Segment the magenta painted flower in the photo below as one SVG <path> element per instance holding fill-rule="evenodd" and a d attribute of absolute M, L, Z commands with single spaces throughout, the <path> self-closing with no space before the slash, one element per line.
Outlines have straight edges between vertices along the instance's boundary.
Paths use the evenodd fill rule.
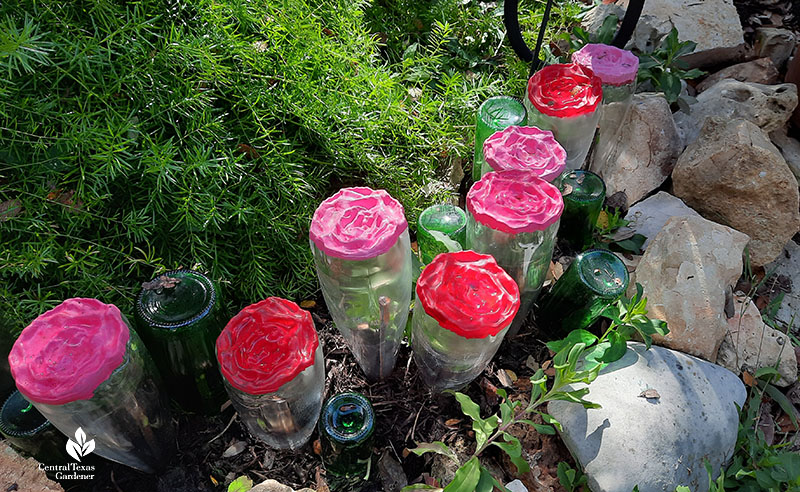
<path fill-rule="evenodd" d="M 35 402 L 56 405 L 92 398 L 95 390 L 122 364 L 130 334 L 127 323 L 116 306 L 103 303 L 97 299 L 74 298 L 66 300 L 51 310 L 41 315 L 25 328 L 15 343 L 9 355 L 10 368 L 18 388 L 25 397 Z"/>
<path fill-rule="evenodd" d="M 229 384 L 241 391 L 254 395 L 261 395 L 274 392 L 313 364 L 319 342 L 310 313 L 302 309 L 293 302 L 275 297 L 270 297 L 242 310 L 229 321 L 216 342 L 216 350 L 221 372 Z"/>
<path fill-rule="evenodd" d="M 496 262 L 492 256 L 477 253 L 473 251 L 456 252 L 439 254 L 421 273 L 416 289 L 418 299 L 427 314 L 435 319 L 444 328 L 466 338 L 483 338 L 496 335 L 512 321 L 519 308 L 520 299 L 519 289 L 516 283 Z"/>
<path fill-rule="evenodd" d="M 635 80 L 638 72 L 639 60 L 632 52 L 604 44 L 588 44 L 572 55 L 571 61 L 589 69 L 605 84 L 617 86 L 627 84 Z"/>
<path fill-rule="evenodd" d="M 593 113 L 602 99 L 602 82 L 591 70 L 575 63 L 569 64 L 556 64 L 545 67 L 537 72 L 528 81 L 528 98 L 535 108 L 542 113 L 551 116 L 563 118 L 575 117 Z"/>
<path fill-rule="evenodd" d="M 565 150 L 555 139 L 552 132 L 534 127 L 511 126 L 490 136 L 484 143 L 483 151 L 485 160 L 495 171 L 516 170 L 530 171 L 539 177 L 549 182 L 560 175 L 565 168 L 567 155 Z"/>
<path fill-rule="evenodd" d="M 396 242 L 398 238 L 408 227 L 402 205 L 383 190 L 373 190 L 367 187 L 344 188 L 331 197 L 322 202 L 315 212 L 312 220 L 309 237 L 317 247 L 329 256 L 345 259 L 358 260 L 371 258 L 387 252 Z"/>
<path fill-rule="evenodd" d="M 543 230 L 559 220 L 563 211 L 564 205 L 561 193 L 555 186 L 527 171 L 488 172 L 471 187 L 466 200 L 467 208 L 476 221 L 493 229 L 512 234 L 539 231 Z"/>

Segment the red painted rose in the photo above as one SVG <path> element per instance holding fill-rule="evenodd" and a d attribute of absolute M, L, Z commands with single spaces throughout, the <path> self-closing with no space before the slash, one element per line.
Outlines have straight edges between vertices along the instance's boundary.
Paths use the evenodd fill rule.
<path fill-rule="evenodd" d="M 274 392 L 313 364 L 319 342 L 310 313 L 290 301 L 275 297 L 270 297 L 264 300 L 246 307 L 230 320 L 216 341 L 216 352 L 222 374 L 233 387 L 248 394 L 261 395 Z"/>
<path fill-rule="evenodd" d="M 564 207 L 563 198 L 558 188 L 528 171 L 504 171 L 488 173 L 472 186 L 466 198 L 467 208 L 476 221 L 493 229 L 512 234 L 540 231 L 545 229 L 560 219 Z"/>
<path fill-rule="evenodd" d="M 427 314 L 435 319 L 443 327 L 463 337 L 472 339 L 494 336 L 511 323 L 519 308 L 520 298 L 517 284 L 496 262 L 492 256 L 477 253 L 473 251 L 456 252 L 439 254 L 422 272 L 416 286 L 417 297 Z"/>
<path fill-rule="evenodd" d="M 11 371 L 20 392 L 30 400 L 41 403 L 56 405 L 92 398 L 95 390 L 122 364 L 130 334 L 128 326 L 118 308 L 95 299 L 83 298 L 69 299 L 38 317 L 24 329 L 12 348 L 9 357 Z"/>
<path fill-rule="evenodd" d="M 543 114 L 555 117 L 564 118 L 575 117 L 593 113 L 602 99 L 602 82 L 590 69 L 575 63 L 568 64 L 556 64 L 548 66 L 535 73 L 528 82 L 528 98 L 535 108 Z"/>

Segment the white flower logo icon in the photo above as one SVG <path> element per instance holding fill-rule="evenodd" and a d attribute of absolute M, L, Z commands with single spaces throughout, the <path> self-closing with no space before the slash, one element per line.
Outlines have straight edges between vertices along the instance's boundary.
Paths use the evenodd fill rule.
<path fill-rule="evenodd" d="M 81 461 L 81 457 L 87 456 L 88 454 L 92 453 L 95 448 L 95 441 L 93 440 L 86 441 L 86 435 L 80 426 L 75 433 L 75 441 L 69 438 L 66 447 L 67 453 L 73 458 L 79 462 Z"/>

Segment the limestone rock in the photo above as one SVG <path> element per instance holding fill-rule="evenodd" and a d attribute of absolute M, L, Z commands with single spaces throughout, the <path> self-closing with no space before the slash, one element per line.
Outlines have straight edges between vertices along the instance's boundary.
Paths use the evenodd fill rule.
<path fill-rule="evenodd" d="M 800 184 L 800 141 L 788 136 L 785 126 L 773 132 L 769 135 L 772 142 L 780 151 L 790 169 Z"/>
<path fill-rule="evenodd" d="M 738 14 L 732 0 L 647 0 L 631 40 L 626 47 L 635 48 L 642 52 L 651 52 L 670 31 L 673 27 L 677 28 L 680 41 L 693 41 L 697 43 L 695 54 L 707 53 L 715 56 L 720 63 L 739 53 L 744 42 L 742 28 Z M 597 5 L 584 16 L 583 27 L 590 32 L 597 32 L 606 16 L 613 14 L 622 19 L 629 0 L 618 0 L 611 3 Z"/>
<path fill-rule="evenodd" d="M 684 201 L 665 192 L 658 193 L 632 206 L 625 217 L 629 224 L 619 230 L 622 232 L 631 231 L 643 235 L 647 238 L 643 246 L 644 251 L 652 240 L 671 217 L 682 216 L 700 216 L 696 211 L 685 205 Z"/>
<path fill-rule="evenodd" d="M 775 262 L 765 266 L 766 272 L 773 272 L 774 275 L 783 275 L 791 279 L 792 291 L 785 294 L 781 305 L 774 319 L 784 328 L 791 327 L 793 332 L 800 334 L 800 245 L 790 240 L 786 245 L 784 251 Z"/>
<path fill-rule="evenodd" d="M 639 201 L 661 185 L 671 173 L 682 148 L 669 105 L 661 94 L 636 94 L 627 115 L 620 115 L 618 120 L 623 122 L 620 127 L 608 128 L 601 127 L 597 147 L 594 152 L 590 169 L 603 177 L 607 188 L 607 197 L 619 191 L 624 191 L 628 200 L 627 205 Z M 617 108 L 612 104 L 604 107 L 604 111 L 624 111 L 623 107 Z"/>
<path fill-rule="evenodd" d="M 777 68 L 781 68 L 793 53 L 796 42 L 795 34 L 791 30 L 775 28 L 761 27 L 756 30 L 756 40 L 754 50 L 757 56 L 764 57 L 769 57 Z"/>
<path fill-rule="evenodd" d="M 563 426 L 562 438 L 587 475 L 589 486 L 593 492 L 630 492 L 636 484 L 641 492 L 673 492 L 678 484 L 687 486 L 694 491 L 708 490 L 708 479 L 704 464 L 706 458 L 716 473 L 733 452 L 737 434 L 738 417 L 735 404 L 742 405 L 746 397 L 746 389 L 740 380 L 728 370 L 682 353 L 655 346 L 646 352 L 643 344 L 630 342 L 627 353 L 619 360 L 608 365 L 590 385 L 586 400 L 600 404 L 603 408 L 587 410 L 578 404 L 560 401 L 549 402 L 548 410 Z M 646 398 L 641 394 L 648 390 L 654 398 Z M 582 383 L 570 389 L 586 387 Z"/>
<path fill-rule="evenodd" d="M 684 145 L 689 145 L 696 139 L 707 117 L 715 116 L 727 120 L 741 118 L 752 122 L 768 133 L 784 126 L 798 103 L 797 85 L 791 84 L 767 85 L 735 81 L 731 79 L 725 79 L 715 84 L 697 96 L 697 103 L 690 105 L 691 113 L 680 111 L 673 116 Z"/>
<path fill-rule="evenodd" d="M 764 57 L 748 62 L 732 65 L 710 75 L 696 86 L 696 89 L 699 94 L 718 82 L 725 79 L 734 79 L 741 82 L 749 82 L 769 85 L 777 83 L 779 78 L 779 73 L 772 60 L 768 57 Z"/>
<path fill-rule="evenodd" d="M 748 241 L 748 236 L 733 229 L 712 222 L 701 217 L 685 216 L 670 218 L 652 241 L 643 256 L 636 271 L 635 281 L 643 285 L 650 317 L 667 321 L 670 332 L 666 337 L 654 336 L 655 343 L 698 356 L 710 361 L 715 362 L 718 348 L 727 331 L 725 312 L 725 290 L 739 278 L 743 268 L 742 253 Z"/>
<path fill-rule="evenodd" d="M 248 492 L 314 492 L 314 490 L 309 488 L 304 488 L 297 491 L 288 486 L 284 485 L 277 481 L 273 479 L 269 479 L 255 486 Z"/>
<path fill-rule="evenodd" d="M 735 296 L 735 315 L 728 320 L 728 332 L 720 347 L 717 360 L 718 364 L 738 374 L 744 369 L 752 374 L 757 370 L 764 367 L 774 367 L 777 363 L 777 370 L 782 376 L 774 385 L 785 387 L 792 385 L 797 379 L 797 359 L 789 337 L 765 324 L 757 307 L 753 301 L 743 296 Z"/>
<path fill-rule="evenodd" d="M 726 121 L 712 117 L 706 124 L 701 135 L 679 158 L 672 176 L 674 193 L 706 218 L 729 226 L 750 236 L 750 259 L 754 266 L 761 266 L 775 259 L 789 240 L 800 228 L 800 198 L 796 181 L 782 156 L 761 130 L 752 123 L 741 119 Z"/>
<path fill-rule="evenodd" d="M 48 479 L 44 471 L 39 469 L 39 464 L 35 459 L 22 457 L 2 440 L 0 440 L 0 491 L 12 491 L 10 490 L 45 492 L 64 492 L 62 486 Z"/>

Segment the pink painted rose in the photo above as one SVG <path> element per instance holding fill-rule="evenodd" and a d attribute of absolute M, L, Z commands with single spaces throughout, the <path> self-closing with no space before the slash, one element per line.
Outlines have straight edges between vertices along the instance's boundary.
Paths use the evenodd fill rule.
<path fill-rule="evenodd" d="M 99 385 L 110 377 L 113 371 L 122 364 L 130 336 L 128 325 L 117 307 L 95 299 L 83 298 L 75 298 L 66 300 L 51 310 L 41 315 L 25 328 L 15 343 L 9 355 L 10 368 L 18 389 L 27 399 L 40 403 L 58 405 L 78 400 L 90 399 Z"/>
<path fill-rule="evenodd" d="M 516 170 L 531 171 L 544 180 L 550 182 L 561 174 L 565 168 L 567 155 L 565 150 L 555 139 L 552 132 L 534 127 L 511 126 L 490 136 L 484 143 L 483 151 L 485 160 L 495 171 Z"/>
<path fill-rule="evenodd" d="M 571 61 L 589 69 L 605 84 L 617 86 L 627 84 L 635 80 L 638 70 L 639 60 L 632 52 L 604 44 L 587 44 L 578 51 L 572 54 Z"/>
<path fill-rule="evenodd" d="M 557 187 L 527 171 L 503 171 L 501 172 L 489 172 L 473 185 L 467 196 L 466 203 L 469 211 L 477 221 L 493 229 L 512 234 L 544 230 L 560 219 L 564 206 L 562 196 Z"/>
<path fill-rule="evenodd" d="M 242 310 L 227 323 L 216 343 L 216 350 L 221 372 L 229 384 L 243 392 L 254 395 L 261 395 L 274 392 L 313 364 L 319 342 L 310 313 L 293 302 L 275 297 L 270 297 Z"/>
<path fill-rule="evenodd" d="M 426 313 L 435 319 L 444 328 L 466 338 L 483 338 L 495 335 L 511 323 L 519 308 L 520 298 L 519 289 L 516 283 L 496 262 L 492 256 L 469 251 L 456 252 L 439 254 L 421 273 L 416 289 L 418 298 Z"/>
<path fill-rule="evenodd" d="M 309 237 L 317 247 L 329 256 L 345 259 L 358 260 L 372 258 L 387 252 L 396 242 L 399 237 L 408 227 L 402 205 L 383 190 L 373 190 L 367 187 L 344 188 L 331 197 L 322 202 L 315 212 L 312 220 Z"/>

